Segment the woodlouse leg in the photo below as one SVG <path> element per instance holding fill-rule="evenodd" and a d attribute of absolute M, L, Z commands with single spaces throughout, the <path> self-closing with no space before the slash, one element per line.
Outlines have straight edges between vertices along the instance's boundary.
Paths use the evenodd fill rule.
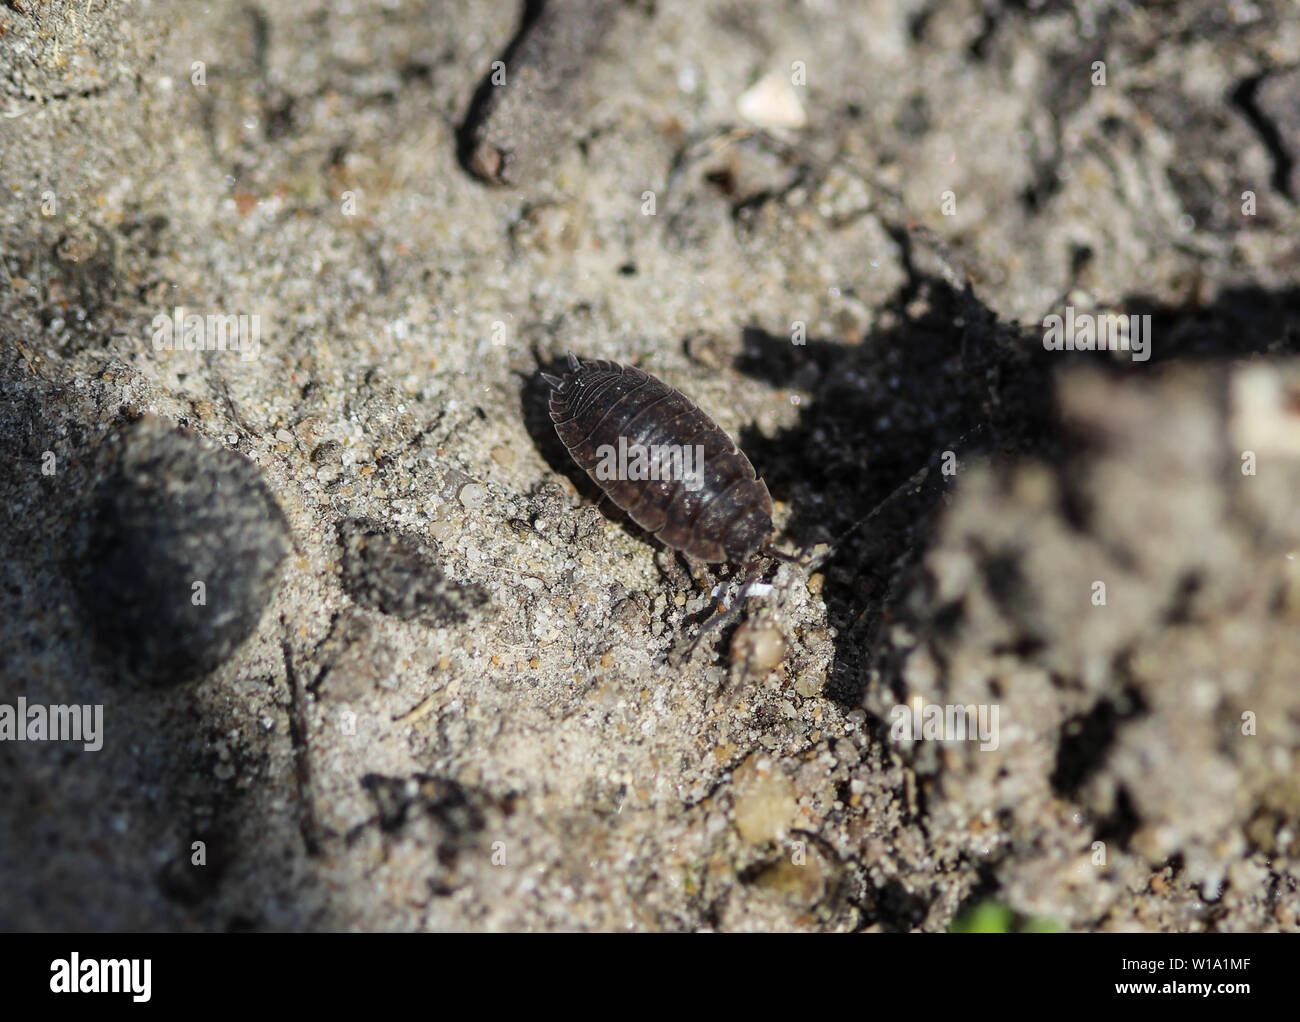
<path fill-rule="evenodd" d="M 764 557 L 756 556 L 739 576 L 741 580 L 733 596 L 715 604 L 714 614 L 701 625 L 699 631 L 688 641 L 684 635 L 669 654 L 669 663 L 676 667 L 690 661 L 698 647 L 707 636 L 735 622 L 743 611 L 745 598 L 751 586 L 762 574 L 765 568 Z M 735 587 L 735 576 L 727 582 L 728 591 Z"/>
<path fill-rule="evenodd" d="M 693 560 L 683 552 L 677 551 L 678 560 L 684 564 L 689 577 L 697 588 L 710 589 L 714 576 L 710 567 L 707 563 Z"/>
<path fill-rule="evenodd" d="M 802 549 L 791 552 L 778 549 L 769 545 L 765 545 L 763 549 L 763 553 L 776 559 L 792 563 L 801 564 L 810 556 L 810 550 L 806 549 Z"/>
<path fill-rule="evenodd" d="M 693 582 L 689 564 L 685 563 L 681 553 L 670 548 L 665 548 L 656 553 L 655 560 L 656 566 L 668 584 L 670 588 L 677 590 L 691 590 Z"/>
<path fill-rule="evenodd" d="M 736 620 L 741 613 L 742 605 L 741 600 L 736 600 L 729 606 L 719 606 L 714 613 L 701 627 L 693 638 L 682 637 L 670 652 L 668 658 L 669 663 L 675 667 L 685 664 L 693 657 L 696 650 L 707 635 Z"/>

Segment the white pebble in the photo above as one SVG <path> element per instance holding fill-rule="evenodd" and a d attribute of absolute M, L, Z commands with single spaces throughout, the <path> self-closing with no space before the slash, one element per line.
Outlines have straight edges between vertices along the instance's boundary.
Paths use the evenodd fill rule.
<path fill-rule="evenodd" d="M 458 494 L 461 504 L 467 508 L 472 508 L 481 506 L 488 500 L 489 494 L 485 486 L 475 483 L 470 483 L 462 487 Z"/>

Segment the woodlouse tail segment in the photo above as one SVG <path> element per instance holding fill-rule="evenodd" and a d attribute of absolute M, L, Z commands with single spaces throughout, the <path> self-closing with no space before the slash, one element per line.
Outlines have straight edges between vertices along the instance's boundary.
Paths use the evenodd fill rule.
<path fill-rule="evenodd" d="M 541 377 L 554 391 L 563 391 L 567 377 L 561 377 L 545 372 L 539 372 Z M 578 373 L 582 368 L 582 363 L 570 350 L 566 355 L 570 373 Z"/>

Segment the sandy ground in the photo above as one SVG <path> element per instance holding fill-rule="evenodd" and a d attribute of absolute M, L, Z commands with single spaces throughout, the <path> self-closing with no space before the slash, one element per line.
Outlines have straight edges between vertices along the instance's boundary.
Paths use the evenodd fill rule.
<path fill-rule="evenodd" d="M 1034 924 L 1086 930 L 1296 930 L 1300 901 L 1300 359 L 1300 14 L 1280 3 L 720 2 L 516 3 L 27 0 L 0 5 L 0 516 L 0 703 L 102 706 L 102 743 L 0 740 L 0 925 L 7 929 L 948 929 L 962 910 L 992 899 Z M 692 572 L 607 505 L 554 438 L 538 373 L 568 352 L 637 364 L 690 395 L 741 443 L 777 499 L 778 544 L 825 555 L 817 566 L 764 564 L 765 591 L 682 662 L 675 657 L 737 580 L 726 565 Z M 1150 315 L 1150 354 L 1045 349 L 1044 316 Z M 160 348 L 168 322 L 186 315 L 242 317 L 258 343 L 239 351 Z M 900 731 L 904 713 L 968 706 L 999 726 L 987 739 Z"/>

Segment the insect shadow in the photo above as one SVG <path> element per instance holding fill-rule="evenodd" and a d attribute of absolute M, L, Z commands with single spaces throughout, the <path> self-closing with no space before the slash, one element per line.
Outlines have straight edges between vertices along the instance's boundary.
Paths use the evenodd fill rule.
<path fill-rule="evenodd" d="M 1279 354 L 1300 349 L 1300 288 L 1274 292 L 1252 286 L 1226 291 L 1210 305 L 1168 306 L 1134 294 L 1121 304 L 1127 315 L 1151 315 L 1150 362 L 1135 361 L 1109 353 L 1044 350 L 1042 324 L 1005 322 L 971 294 L 936 276 L 914 275 L 881 312 L 887 328 L 871 331 L 856 346 L 809 338 L 805 346 L 754 327 L 744 330 L 735 369 L 801 397 L 797 423 L 768 438 L 750 427 L 736 437 L 767 482 L 774 498 L 787 506 L 784 541 L 803 547 L 830 542 L 835 551 L 822 568 L 829 625 L 836 630 L 834 662 L 825 694 L 848 708 L 861 705 L 871 668 L 890 655 L 880 637 L 882 625 L 905 611 L 898 607 L 962 467 L 974 460 L 1000 461 L 1029 456 L 1057 465 L 1087 440 L 1066 435 L 1055 416 L 1053 392 L 1056 375 L 1079 365 L 1117 375 L 1150 371 L 1150 365 L 1178 359 L 1229 358 L 1262 351 Z M 935 626 L 960 619 L 958 607 L 933 609 Z M 950 454 L 959 468 L 956 476 L 944 475 L 944 458 Z M 1065 478 L 1063 500 L 1070 501 L 1071 488 Z M 874 511 L 868 526 L 853 529 Z"/>
<path fill-rule="evenodd" d="M 837 631 L 836 654 L 826 694 L 847 707 L 862 703 L 870 650 L 886 599 L 926 544 L 931 522 L 948 489 L 940 470 L 943 451 L 958 449 L 961 440 L 987 448 L 1008 442 L 1000 428 L 986 429 L 987 370 L 994 364 L 1009 361 L 1016 345 L 990 312 L 940 279 L 923 278 L 896 293 L 883 320 L 896 324 L 867 334 L 856 346 L 811 337 L 802 346 L 754 327 L 744 330 L 736 370 L 790 392 L 800 401 L 797 423 L 768 438 L 749 427 L 738 439 L 764 474 L 774 498 L 789 508 L 784 527 L 787 542 L 806 550 L 825 543 L 832 548 L 822 570 L 829 623 Z M 1029 419 L 1046 417 L 1046 402 L 1022 407 Z"/>

